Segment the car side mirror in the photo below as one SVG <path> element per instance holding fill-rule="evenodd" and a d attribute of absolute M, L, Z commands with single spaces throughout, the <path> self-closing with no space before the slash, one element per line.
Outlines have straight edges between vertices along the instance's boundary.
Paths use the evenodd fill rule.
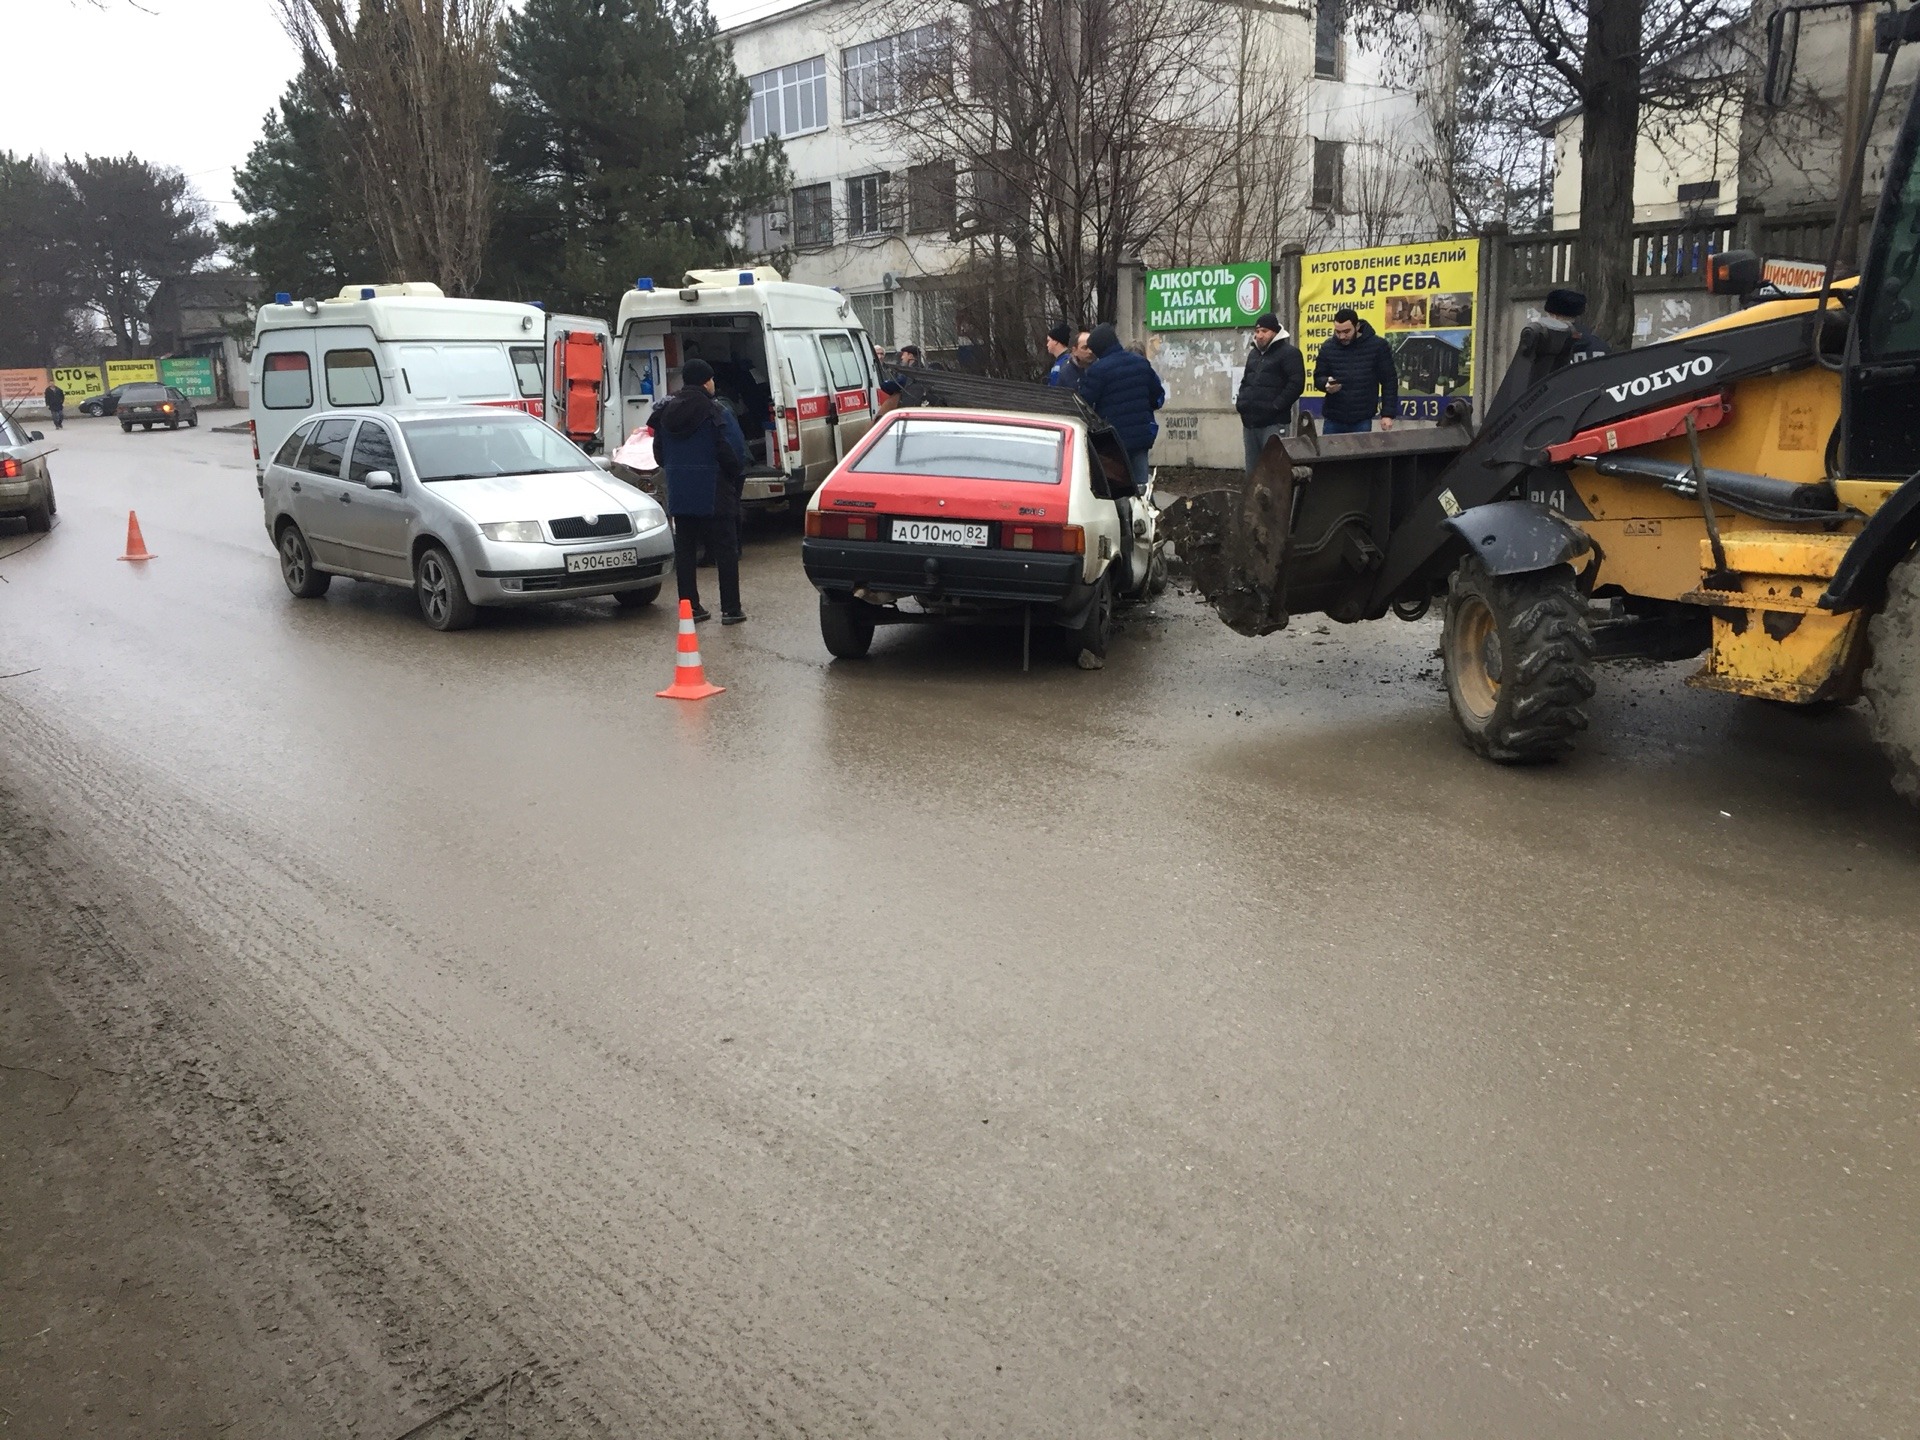
<path fill-rule="evenodd" d="M 31 441 L 40 441 L 44 439 L 44 434 L 40 431 L 36 430 L 28 432 L 28 439 Z"/>
<path fill-rule="evenodd" d="M 364 478 L 364 483 L 367 489 L 381 491 L 399 491 L 401 487 L 398 477 L 388 470 L 372 470 Z"/>
<path fill-rule="evenodd" d="M 602 455 L 596 455 L 591 457 L 593 464 L 603 472 L 612 473 L 614 462 L 610 456 Z"/>

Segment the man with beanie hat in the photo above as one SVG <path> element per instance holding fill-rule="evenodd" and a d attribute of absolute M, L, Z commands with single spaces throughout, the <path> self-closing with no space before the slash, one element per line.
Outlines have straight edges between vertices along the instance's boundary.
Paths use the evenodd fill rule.
<path fill-rule="evenodd" d="M 1571 331 L 1573 339 L 1569 363 L 1578 363 L 1610 353 L 1610 346 L 1591 331 L 1575 323 L 1586 309 L 1587 298 L 1583 292 L 1557 287 L 1547 295 L 1544 307 L 1546 323 Z"/>
<path fill-rule="evenodd" d="M 1159 430 L 1153 414 L 1165 404 L 1165 388 L 1148 359 L 1123 347 L 1112 324 L 1105 322 L 1089 331 L 1088 345 L 1096 359 L 1082 374 L 1079 390 L 1080 397 L 1112 428 L 1126 452 L 1137 493 L 1144 493 L 1149 473 L 1149 453 Z"/>
<path fill-rule="evenodd" d="M 1269 312 L 1256 319 L 1252 345 L 1247 357 L 1235 403 L 1242 420 L 1246 469 L 1251 473 L 1269 438 L 1285 434 L 1305 385 L 1304 358 L 1275 314 Z"/>
<path fill-rule="evenodd" d="M 1047 381 L 1048 386 L 1072 390 L 1078 390 L 1081 373 L 1073 359 L 1074 331 L 1064 321 L 1053 326 L 1048 332 L 1045 343 L 1052 362 Z"/>
<path fill-rule="evenodd" d="M 653 413 L 650 424 L 655 436 L 655 453 L 666 475 L 667 510 L 673 521 L 676 576 L 679 597 L 690 601 L 696 622 L 711 618 L 697 595 L 697 560 L 700 545 L 704 542 L 718 569 L 722 623 L 728 625 L 744 622 L 739 586 L 739 511 L 748 451 L 736 417 L 714 399 L 714 370 L 704 359 L 692 357 L 681 368 L 683 387 Z"/>

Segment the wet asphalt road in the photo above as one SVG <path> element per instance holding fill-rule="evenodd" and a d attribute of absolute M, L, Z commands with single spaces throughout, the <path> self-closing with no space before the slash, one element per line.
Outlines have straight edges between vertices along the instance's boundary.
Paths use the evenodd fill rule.
<path fill-rule="evenodd" d="M 0 523 L 0 785 L 64 845 L 109 959 L 69 984 L 165 1082 L 152 1099 L 222 1225 L 261 1233 L 358 1328 L 289 1408 L 319 1433 L 379 1435 L 396 1387 L 424 1406 L 505 1373 L 528 1375 L 533 1434 L 830 1436 L 1898 1435 L 1920 1414 L 1918 821 L 1893 797 L 1857 714 L 1815 720 L 1684 688 L 1685 666 L 1606 671 L 1583 752 L 1551 770 L 1505 771 L 1470 757 L 1444 714 L 1431 621 L 1239 639 L 1178 595 L 1126 624 L 1102 673 L 1049 662 L 1022 676 L 1016 633 L 883 631 L 870 662 L 828 664 L 790 526 L 757 531 L 744 567 L 749 626 L 700 632 L 720 698 L 695 708 L 653 699 L 673 666 L 669 605 L 630 615 L 601 600 L 497 616 L 464 636 L 428 632 L 405 593 L 341 582 L 319 603 L 287 597 L 261 525 L 245 437 L 73 425 L 58 438 L 59 524 L 43 542 Z M 157 560 L 116 563 L 132 505 Z M 213 1089 L 271 1121 L 222 1123 Z"/>

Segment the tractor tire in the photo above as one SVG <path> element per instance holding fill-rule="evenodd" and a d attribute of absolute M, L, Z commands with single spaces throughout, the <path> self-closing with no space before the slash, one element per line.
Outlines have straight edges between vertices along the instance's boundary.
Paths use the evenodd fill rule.
<path fill-rule="evenodd" d="M 1449 581 L 1441 646 L 1446 687 L 1452 712 L 1469 746 L 1484 757 L 1502 763 L 1536 763 L 1565 754 L 1588 723 L 1583 704 L 1595 691 L 1592 669 L 1595 647 L 1583 600 L 1568 566 L 1504 578 L 1491 575 L 1476 556 L 1462 560 Z"/>
<path fill-rule="evenodd" d="M 1863 689 L 1872 707 L 1872 735 L 1893 767 L 1893 787 L 1905 798 L 1920 804 L 1920 552 L 1896 565 L 1888 578 L 1884 603 L 1869 621 L 1870 663 L 1863 678 Z"/>

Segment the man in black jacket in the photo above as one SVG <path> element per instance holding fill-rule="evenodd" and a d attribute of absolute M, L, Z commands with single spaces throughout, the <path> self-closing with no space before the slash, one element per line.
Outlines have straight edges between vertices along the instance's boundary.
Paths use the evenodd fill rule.
<path fill-rule="evenodd" d="M 1305 388 L 1304 358 L 1275 314 L 1267 313 L 1256 319 L 1253 340 L 1235 403 L 1243 423 L 1246 469 L 1251 473 L 1269 437 L 1285 434 L 1292 420 L 1293 408 Z"/>
<path fill-rule="evenodd" d="M 1377 412 L 1382 430 L 1391 430 L 1399 405 L 1397 372 L 1392 348 L 1349 306 L 1336 311 L 1332 336 L 1321 346 L 1314 373 L 1315 387 L 1324 393 L 1321 433 L 1329 435 L 1370 431 Z"/>

